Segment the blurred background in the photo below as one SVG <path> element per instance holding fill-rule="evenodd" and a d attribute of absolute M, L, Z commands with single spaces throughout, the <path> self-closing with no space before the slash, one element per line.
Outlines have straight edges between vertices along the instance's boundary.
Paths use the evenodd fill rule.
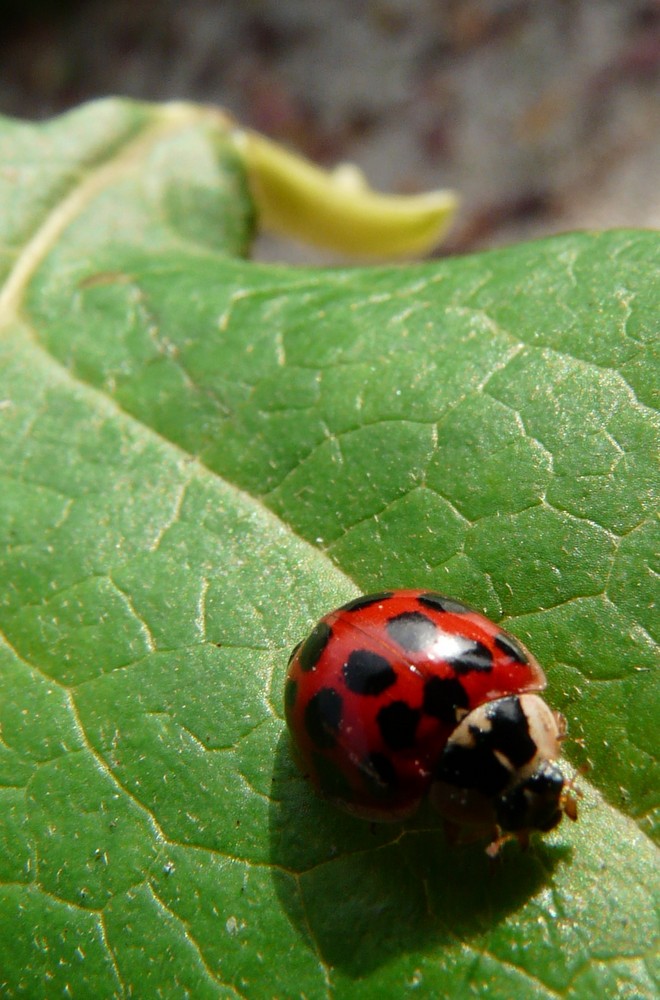
<path fill-rule="evenodd" d="M 41 120 L 98 96 L 121 94 L 148 100 L 186 99 L 223 106 L 240 120 L 329 167 L 347 159 L 360 165 L 372 185 L 385 191 L 410 192 L 449 186 L 460 192 L 463 209 L 442 252 L 464 252 L 576 228 L 660 226 L 660 0 L 277 0 L 0 0 L 0 113 Z M 291 246 L 283 254 L 290 260 L 312 260 L 314 254 Z M 261 242 L 259 257 L 282 256 L 281 247 Z"/>

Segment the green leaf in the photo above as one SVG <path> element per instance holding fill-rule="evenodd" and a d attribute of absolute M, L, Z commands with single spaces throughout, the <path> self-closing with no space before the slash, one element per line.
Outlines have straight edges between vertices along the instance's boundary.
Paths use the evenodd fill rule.
<path fill-rule="evenodd" d="M 0 133 L 3 285 L 0 304 L 0 994 L 10 997 L 396 997 L 649 998 L 657 996 L 658 800 L 657 572 L 655 379 L 657 235 L 649 232 L 583 234 L 415 267 L 320 271 L 261 266 L 242 261 L 254 220 L 240 159 L 224 118 L 189 106 L 155 108 L 108 100 L 39 127 L 4 121 Z M 527 642 L 548 670 L 548 699 L 583 743 L 566 745 L 574 765 L 591 762 L 578 824 L 564 824 L 525 853 L 510 845 L 494 870 L 479 844 L 450 849 L 430 808 L 405 824 L 372 828 L 316 799 L 293 765 L 282 721 L 282 687 L 288 651 L 320 614 L 363 590 L 428 585 L 478 605 Z"/>

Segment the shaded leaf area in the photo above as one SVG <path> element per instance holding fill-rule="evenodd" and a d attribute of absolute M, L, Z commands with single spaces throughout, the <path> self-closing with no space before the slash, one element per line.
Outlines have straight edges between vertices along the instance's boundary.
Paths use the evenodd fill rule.
<path fill-rule="evenodd" d="M 2 242 L 9 272 L 0 312 L 0 938 L 0 992 L 8 996 L 371 997 L 375 995 L 541 997 L 655 996 L 657 987 L 657 850 L 646 835 L 656 802 L 657 712 L 652 702 L 651 379 L 643 352 L 652 332 L 651 262 L 658 245 L 648 233 L 579 237 L 412 269 L 314 273 L 256 267 L 229 259 L 248 239 L 252 216 L 233 157 L 207 120 L 108 102 L 38 130 L 7 124 L 5 137 L 17 170 L 0 175 L 3 204 L 32 169 L 42 208 L 6 212 Z M 522 635 L 549 668 L 551 703 L 565 710 L 595 766 L 586 793 L 579 824 L 564 825 L 525 855 L 511 847 L 493 869 L 477 844 L 449 850 L 434 816 L 425 810 L 407 824 L 372 828 L 318 801 L 294 768 L 283 728 L 281 691 L 288 651 L 318 615 L 358 592 L 385 584 L 431 585 L 480 605 Z M 226 202 L 220 235 L 209 208 L 213 190 Z"/>

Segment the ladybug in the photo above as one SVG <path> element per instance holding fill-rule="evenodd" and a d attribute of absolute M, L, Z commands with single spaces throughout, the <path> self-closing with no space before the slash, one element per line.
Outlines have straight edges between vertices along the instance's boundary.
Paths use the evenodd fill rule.
<path fill-rule="evenodd" d="M 556 763 L 566 729 L 563 717 L 550 709 L 537 693 L 546 687 L 546 678 L 539 664 L 517 639 L 464 603 L 429 590 L 396 590 L 359 597 L 323 617 L 291 654 L 285 690 L 286 717 L 299 765 L 321 794 L 352 814 L 369 820 L 398 821 L 410 816 L 427 794 L 444 818 L 448 832 L 461 841 L 484 835 L 495 836 L 488 853 L 495 854 L 504 841 L 514 836 L 525 846 L 532 831 L 550 831 L 566 816 L 578 818 L 572 787 Z"/>

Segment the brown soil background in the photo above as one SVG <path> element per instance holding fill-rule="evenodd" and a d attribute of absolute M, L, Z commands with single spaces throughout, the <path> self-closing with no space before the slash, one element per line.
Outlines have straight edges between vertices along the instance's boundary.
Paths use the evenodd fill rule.
<path fill-rule="evenodd" d="M 183 99 L 222 105 L 243 122 L 329 166 L 345 159 L 359 164 L 374 187 L 399 192 L 451 186 L 461 194 L 462 210 L 443 252 L 463 252 L 577 228 L 660 226 L 660 3 L 629 0 L 445 0 L 194 0 L 185 4 L 166 0 L 26 0 L 0 3 L 0 113 L 33 119 L 51 116 L 92 98 L 116 93 L 149 100 Z M 261 240 L 259 257 L 283 256 L 291 261 L 320 259 L 310 252 Z"/>

